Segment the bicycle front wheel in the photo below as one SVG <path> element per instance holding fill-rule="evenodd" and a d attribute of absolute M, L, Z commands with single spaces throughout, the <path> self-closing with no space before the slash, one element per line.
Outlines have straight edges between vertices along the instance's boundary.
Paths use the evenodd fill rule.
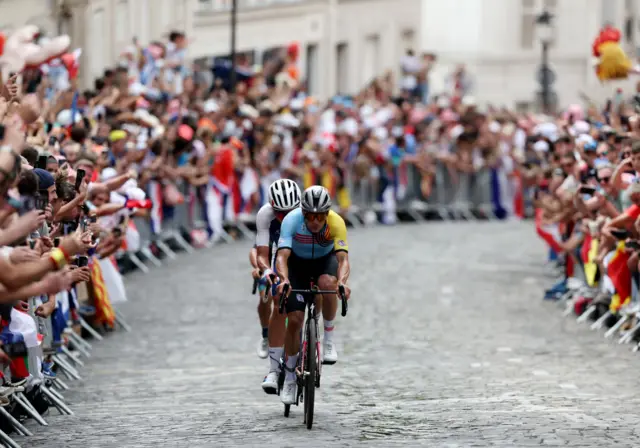
<path fill-rule="evenodd" d="M 306 351 L 306 362 L 304 376 L 304 403 L 305 419 L 307 428 L 311 429 L 313 424 L 314 408 L 314 403 L 317 369 L 317 321 L 312 317 L 308 322 L 306 338 L 307 342 Z"/>

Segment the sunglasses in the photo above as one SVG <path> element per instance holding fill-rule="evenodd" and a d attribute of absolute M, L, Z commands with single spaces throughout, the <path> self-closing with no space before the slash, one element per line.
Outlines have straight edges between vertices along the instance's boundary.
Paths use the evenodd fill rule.
<path fill-rule="evenodd" d="M 606 156 L 608 155 L 608 151 L 603 151 L 597 154 L 599 158 L 600 157 Z"/>
<path fill-rule="evenodd" d="M 305 213 L 304 216 L 305 220 L 309 221 L 310 222 L 322 222 L 326 220 L 327 214 L 323 213 L 319 214 L 315 213 Z"/>
<path fill-rule="evenodd" d="M 605 183 L 605 184 L 610 182 L 611 178 L 610 176 L 608 177 L 602 177 L 597 180 L 601 183 Z"/>

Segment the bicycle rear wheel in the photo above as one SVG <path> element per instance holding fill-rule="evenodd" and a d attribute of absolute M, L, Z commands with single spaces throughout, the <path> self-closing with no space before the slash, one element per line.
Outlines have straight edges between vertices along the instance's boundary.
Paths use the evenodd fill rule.
<path fill-rule="evenodd" d="M 314 402 L 317 371 L 317 321 L 313 318 L 308 320 L 307 333 L 306 362 L 304 376 L 304 404 L 305 420 L 307 428 L 311 429 L 313 424 L 314 408 Z"/>

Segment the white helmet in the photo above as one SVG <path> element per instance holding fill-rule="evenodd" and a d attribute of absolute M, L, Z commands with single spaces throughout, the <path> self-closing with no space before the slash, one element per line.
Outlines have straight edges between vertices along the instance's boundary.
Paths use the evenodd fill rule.
<path fill-rule="evenodd" d="M 289 179 L 279 179 L 272 183 L 269 188 L 269 201 L 273 209 L 277 211 L 281 211 L 285 212 L 290 211 L 296 208 L 300 205 L 300 200 L 301 194 L 297 183 Z"/>
<path fill-rule="evenodd" d="M 332 203 L 330 195 L 327 189 L 318 185 L 307 188 L 303 193 L 302 198 L 302 210 L 306 212 L 315 213 L 326 213 L 331 209 Z"/>

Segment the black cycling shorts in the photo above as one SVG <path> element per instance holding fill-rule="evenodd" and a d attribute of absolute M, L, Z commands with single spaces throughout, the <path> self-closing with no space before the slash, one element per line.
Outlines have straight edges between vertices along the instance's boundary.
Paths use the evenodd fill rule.
<path fill-rule="evenodd" d="M 298 257 L 291 253 L 288 259 L 288 265 L 289 279 L 292 289 L 309 289 L 312 280 L 317 286 L 318 277 L 326 274 L 337 278 L 338 262 L 335 253 L 332 252 L 324 257 L 316 259 L 306 259 Z M 305 311 L 305 304 L 304 297 L 291 293 L 287 299 L 286 308 L 286 312 L 289 313 L 296 311 Z"/>

